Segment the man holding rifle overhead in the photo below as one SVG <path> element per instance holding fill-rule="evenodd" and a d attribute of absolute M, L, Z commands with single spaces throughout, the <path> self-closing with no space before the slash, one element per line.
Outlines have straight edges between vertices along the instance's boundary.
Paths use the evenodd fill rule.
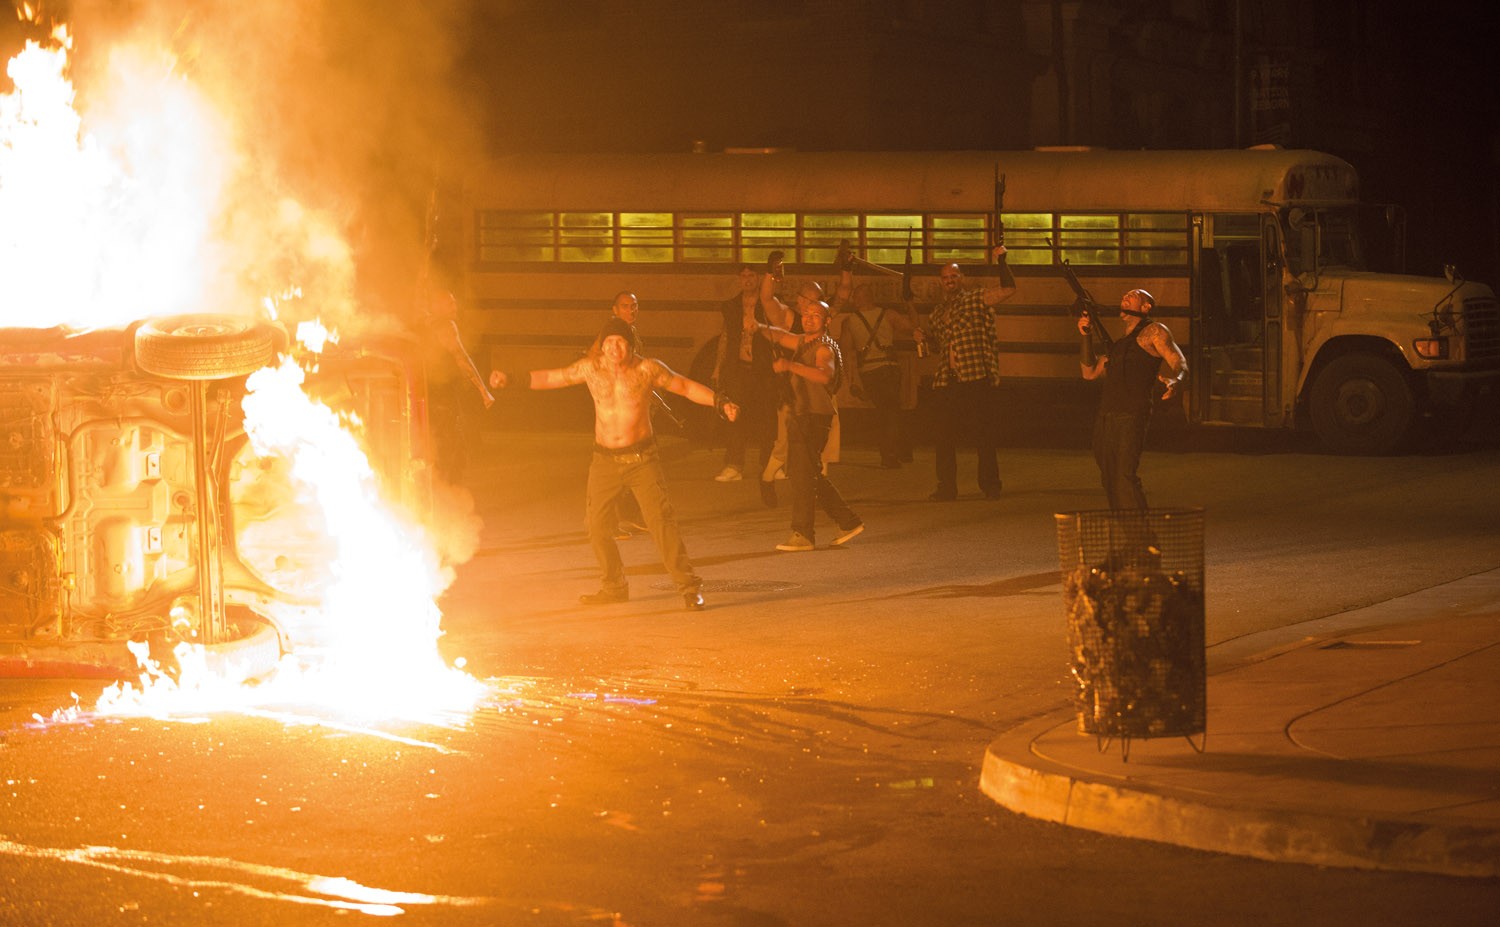
<path fill-rule="evenodd" d="M 1146 510 L 1148 504 L 1137 472 L 1157 382 L 1163 385 L 1162 399 L 1169 399 L 1188 371 L 1185 356 L 1164 324 L 1149 319 L 1155 298 L 1144 289 L 1132 289 L 1122 296 L 1119 316 L 1129 327 L 1124 337 L 1111 343 L 1101 330 L 1107 353 L 1098 357 L 1094 346 L 1092 308 L 1085 296 L 1077 326 L 1083 337 L 1080 358 L 1081 373 L 1085 380 L 1105 379 L 1093 433 L 1093 451 L 1110 508 Z M 1158 373 L 1164 360 L 1170 371 L 1170 376 Z"/>
<path fill-rule="evenodd" d="M 918 342 L 925 342 L 938 359 L 932 394 L 936 417 L 935 441 L 937 488 L 929 497 L 932 501 L 951 501 L 957 498 L 957 443 L 960 432 L 970 429 L 977 449 L 979 487 L 987 499 L 999 499 L 1002 483 L 998 472 L 995 391 L 1000 376 L 993 308 L 1016 293 L 1014 279 L 1007 268 L 1004 245 L 996 245 L 992 252 L 1001 272 L 999 285 L 975 290 L 963 286 L 964 274 L 957 263 L 947 264 L 939 275 L 944 298 L 931 312 L 927 327 L 913 332 Z"/>

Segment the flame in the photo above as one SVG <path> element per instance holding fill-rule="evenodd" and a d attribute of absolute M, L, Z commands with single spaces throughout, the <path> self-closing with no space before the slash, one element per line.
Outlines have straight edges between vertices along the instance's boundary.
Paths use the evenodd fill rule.
<path fill-rule="evenodd" d="M 287 279 L 265 269 L 290 267 L 334 303 L 352 290 L 351 250 L 330 222 L 270 186 L 270 195 L 255 197 L 235 188 L 249 173 L 236 152 L 234 132 L 164 52 L 120 47 L 110 57 L 111 96 L 94 101 L 86 128 L 67 74 L 71 37 L 59 28 L 48 45 L 32 40 L 7 66 L 16 90 L 0 98 L 0 279 L 6 286 L 5 325 L 102 327 L 204 308 L 279 318 L 293 304 L 314 302 L 293 282 L 241 293 L 246 280 Z M 373 719 L 422 717 L 470 710 L 482 693 L 480 683 L 444 663 L 436 648 L 441 616 L 435 601 L 450 579 L 423 528 L 384 502 L 367 458 L 339 415 L 304 392 L 304 371 L 290 358 L 250 376 L 243 405 L 245 428 L 256 455 L 273 462 L 306 523 L 282 528 L 324 533 L 316 586 L 298 621 L 300 647 L 253 687 L 221 672 L 199 645 L 179 644 L 176 671 L 168 674 L 141 652 L 141 679 L 106 690 L 95 711 L 106 714 L 179 713 L 297 704 Z M 297 325 L 313 354 L 338 336 L 319 321 Z M 245 253 L 246 225 L 266 234 L 265 254 Z M 254 224 L 236 221 L 248 201 L 266 204 Z"/>

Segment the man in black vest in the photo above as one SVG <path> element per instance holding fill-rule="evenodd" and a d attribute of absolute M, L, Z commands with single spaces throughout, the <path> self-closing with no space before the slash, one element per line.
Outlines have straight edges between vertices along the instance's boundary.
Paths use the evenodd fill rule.
<path fill-rule="evenodd" d="M 1080 359 L 1081 373 L 1085 380 L 1105 379 L 1093 434 L 1093 450 L 1111 509 L 1147 509 L 1144 490 L 1137 474 L 1156 384 L 1165 386 L 1161 398 L 1169 399 L 1187 372 L 1186 358 L 1165 325 L 1149 318 L 1155 298 L 1143 288 L 1126 291 L 1120 303 L 1120 318 L 1128 324 L 1127 335 L 1112 344 L 1107 355 L 1096 356 L 1087 313 L 1079 317 L 1078 328 L 1083 337 Z M 1164 360 L 1172 375 L 1158 373 Z"/>

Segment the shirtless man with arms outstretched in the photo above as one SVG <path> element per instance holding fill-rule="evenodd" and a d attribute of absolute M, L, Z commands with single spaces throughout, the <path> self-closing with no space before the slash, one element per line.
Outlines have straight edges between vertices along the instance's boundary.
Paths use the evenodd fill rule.
<path fill-rule="evenodd" d="M 715 407 L 728 421 L 734 421 L 740 410 L 704 385 L 676 373 L 657 360 L 635 355 L 629 323 L 614 317 L 600 330 L 600 354 L 579 359 L 566 367 L 512 374 L 496 370 L 489 375 L 492 388 L 558 389 L 583 383 L 588 386 L 595 408 L 595 448 L 590 465 L 587 495 L 587 522 L 591 542 L 603 576 L 599 592 L 580 596 L 581 603 L 593 605 L 628 601 L 629 594 L 624 567 L 615 539 L 616 500 L 627 487 L 633 492 L 664 563 L 688 609 L 702 609 L 701 582 L 689 561 L 668 495 L 649 413 L 653 390 L 667 390 L 700 405 Z"/>

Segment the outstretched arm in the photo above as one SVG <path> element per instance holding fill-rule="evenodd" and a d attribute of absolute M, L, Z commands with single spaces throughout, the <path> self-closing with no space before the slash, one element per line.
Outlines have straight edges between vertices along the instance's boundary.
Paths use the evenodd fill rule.
<path fill-rule="evenodd" d="M 717 409 L 728 421 L 735 421 L 739 410 L 737 405 L 703 384 L 678 374 L 659 361 L 651 360 L 645 362 L 652 365 L 652 385 L 659 389 L 663 389 L 681 396 L 696 404 Z"/>
<path fill-rule="evenodd" d="M 586 357 L 566 367 L 529 371 L 510 371 L 496 370 L 491 372 L 489 380 L 491 388 L 522 388 L 535 390 L 558 389 L 584 382 L 584 369 L 591 361 Z"/>
<path fill-rule="evenodd" d="M 812 382 L 826 385 L 832 382 L 834 370 L 833 352 L 826 344 L 819 344 L 814 356 L 812 365 L 804 364 L 784 358 L 777 358 L 773 363 L 773 369 L 779 372 L 788 372 Z"/>
<path fill-rule="evenodd" d="M 798 334 L 776 326 L 758 322 L 747 322 L 746 330 L 758 333 L 784 349 L 794 350 L 802 344 L 802 336 Z"/>

